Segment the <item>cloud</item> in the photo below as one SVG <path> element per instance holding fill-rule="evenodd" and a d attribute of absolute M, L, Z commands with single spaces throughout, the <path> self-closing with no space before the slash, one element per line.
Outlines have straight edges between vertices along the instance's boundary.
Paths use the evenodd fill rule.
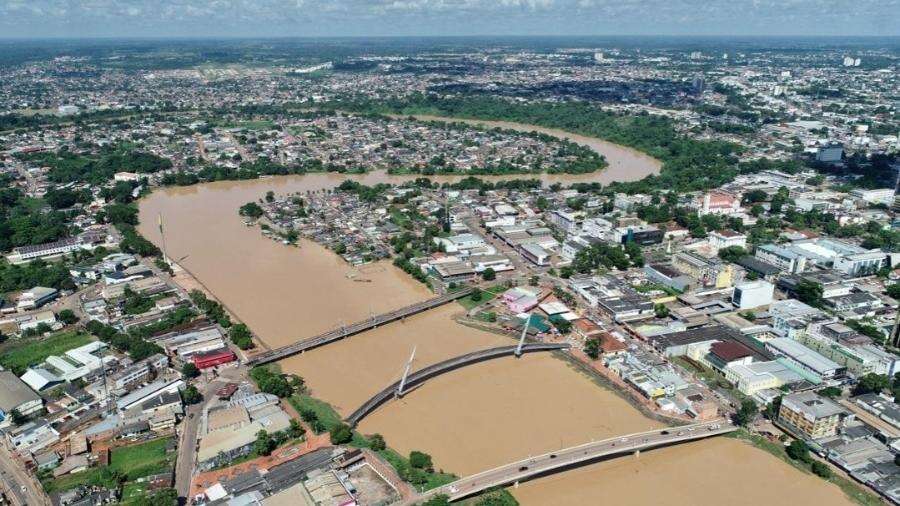
<path fill-rule="evenodd" d="M 119 35 L 256 36 L 350 35 L 633 34 L 797 34 L 818 35 L 863 34 L 900 35 L 900 0 L 656 0 L 0 0 L 0 32 L 15 36 L 114 36 Z"/>

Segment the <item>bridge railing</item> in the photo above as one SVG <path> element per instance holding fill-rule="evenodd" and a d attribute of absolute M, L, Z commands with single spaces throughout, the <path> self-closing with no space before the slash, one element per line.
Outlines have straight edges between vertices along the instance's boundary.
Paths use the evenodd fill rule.
<path fill-rule="evenodd" d="M 515 353 L 516 345 L 505 346 L 475 351 L 431 365 L 410 374 L 407 378 L 406 386 L 413 386 L 441 373 L 461 366 Z M 348 423 L 355 426 L 358 422 L 377 407 L 391 398 L 398 389 L 400 381 L 398 380 L 377 393 L 345 419 Z M 570 345 L 565 343 L 528 343 L 523 348 L 523 352 L 527 353 L 539 351 L 549 351 L 569 348 Z"/>
<path fill-rule="evenodd" d="M 404 307 L 344 326 L 330 330 L 316 336 L 310 337 L 282 347 L 267 351 L 253 357 L 247 361 L 247 365 L 256 365 L 275 361 L 300 352 L 323 345 L 335 340 L 362 332 L 381 324 L 390 322 L 452 301 L 469 295 L 472 291 L 471 286 Z"/>
<path fill-rule="evenodd" d="M 451 500 L 472 495 L 487 489 L 521 479 L 520 475 L 527 477 L 557 469 L 600 457 L 605 453 L 637 450 L 687 440 L 698 439 L 730 432 L 738 428 L 723 420 L 714 420 L 709 422 L 641 432 L 594 441 L 571 447 L 546 453 L 503 465 L 468 476 L 432 490 L 418 496 L 414 501 L 420 501 L 437 494 L 445 493 L 450 496 Z M 552 460 L 552 455 L 561 454 L 602 447 L 610 443 L 617 442 L 622 439 L 627 439 L 633 443 L 629 446 L 621 446 L 613 450 L 606 448 L 597 453 L 585 452 L 585 457 L 577 460 Z M 525 464 L 529 464 L 528 472 L 516 472 L 488 482 L 480 483 L 478 487 L 465 489 L 457 488 L 488 476 L 506 471 L 515 471 Z M 684 432 L 682 435 L 674 434 L 669 438 L 662 440 L 657 439 L 646 443 L 640 443 L 636 441 L 645 436 L 658 435 L 665 430 Z M 553 464 L 534 467 L 530 463 L 536 460 L 545 460 Z M 722 424 L 719 428 L 712 432 L 696 430 L 712 427 L 717 424 Z"/>

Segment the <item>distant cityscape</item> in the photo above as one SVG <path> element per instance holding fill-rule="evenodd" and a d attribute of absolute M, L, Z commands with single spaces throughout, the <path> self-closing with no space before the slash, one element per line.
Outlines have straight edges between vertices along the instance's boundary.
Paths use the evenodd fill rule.
<path fill-rule="evenodd" d="M 302 40 L 33 42 L 41 51 L 0 50 L 0 487 L 3 505 L 382 505 L 630 503 L 705 504 L 755 503 L 900 504 L 900 111 L 900 49 L 895 39 L 836 40 L 627 38 Z"/>

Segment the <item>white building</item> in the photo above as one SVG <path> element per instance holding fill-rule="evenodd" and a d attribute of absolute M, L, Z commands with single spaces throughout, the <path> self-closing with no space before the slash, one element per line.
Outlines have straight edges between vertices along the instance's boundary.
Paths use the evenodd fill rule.
<path fill-rule="evenodd" d="M 890 205 L 893 203 L 895 191 L 890 188 L 885 188 L 883 189 L 855 189 L 850 192 L 851 195 L 869 203 Z"/>
<path fill-rule="evenodd" d="M 56 298 L 59 294 L 57 289 L 45 287 L 35 287 L 22 293 L 18 299 L 17 308 L 20 311 L 25 311 L 35 309 L 40 307 Z"/>
<path fill-rule="evenodd" d="M 548 265 L 549 263 L 550 253 L 545 250 L 544 248 L 537 244 L 526 243 L 520 246 L 520 251 L 523 257 L 535 264 L 541 266 Z"/>
<path fill-rule="evenodd" d="M 755 257 L 763 261 L 773 265 L 783 271 L 794 274 L 803 272 L 806 267 L 806 257 L 785 248 L 772 244 L 766 244 L 756 248 Z"/>
<path fill-rule="evenodd" d="M 729 247 L 746 247 L 747 235 L 727 230 L 719 231 L 710 232 L 707 239 L 710 246 L 711 247 L 717 250 Z"/>
<path fill-rule="evenodd" d="M 754 308 L 771 304 L 774 293 L 774 285 L 762 280 L 742 283 L 735 286 L 732 296 L 732 302 L 737 308 L 742 310 Z"/>

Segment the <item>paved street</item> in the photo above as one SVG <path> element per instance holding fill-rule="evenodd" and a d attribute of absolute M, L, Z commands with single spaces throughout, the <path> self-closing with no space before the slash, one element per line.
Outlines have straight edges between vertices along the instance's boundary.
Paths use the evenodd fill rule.
<path fill-rule="evenodd" d="M 2 483 L 2 489 L 13 505 L 20 506 L 34 506 L 49 505 L 50 501 L 37 481 L 25 470 L 20 461 L 16 459 L 5 443 L 0 445 L 0 483 Z"/>
<path fill-rule="evenodd" d="M 216 391 L 226 383 L 217 379 L 207 384 L 205 388 L 201 387 L 201 392 L 204 398 L 203 402 L 188 406 L 185 411 L 185 419 L 181 425 L 175 474 L 175 487 L 179 497 L 186 503 L 188 498 L 193 472 L 198 442 L 198 433 L 204 407 L 213 402 Z"/>

